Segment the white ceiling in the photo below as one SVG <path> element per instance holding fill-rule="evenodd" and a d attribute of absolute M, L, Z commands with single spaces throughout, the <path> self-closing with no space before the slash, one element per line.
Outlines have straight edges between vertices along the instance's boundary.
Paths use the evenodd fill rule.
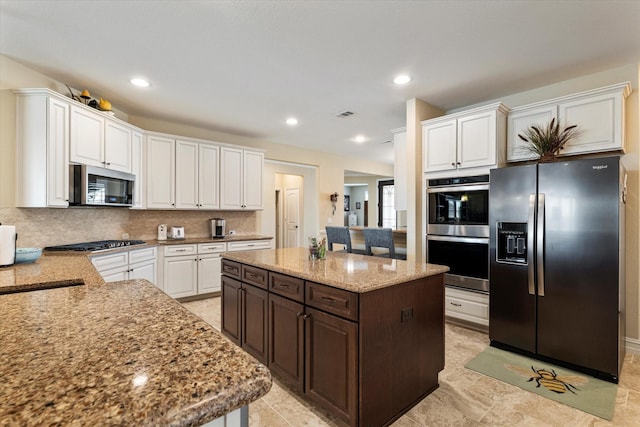
<path fill-rule="evenodd" d="M 274 142 L 392 163 L 392 149 L 389 130 L 404 126 L 406 100 L 416 97 L 447 111 L 640 60 L 640 1 L 304 1 L 0 1 L 0 53 L 78 89 L 89 89 L 93 95 L 109 99 L 114 107 L 130 114 L 159 118 Z M 142 75 L 150 80 L 153 87 L 143 90 L 129 85 L 129 78 Z M 409 73 L 414 80 L 401 88 L 391 82 L 397 73 Z M 283 124 L 291 114 L 301 121 L 294 129 Z M 334 117 L 345 109 L 356 113 L 347 119 Z M 359 133 L 369 139 L 360 145 L 351 141 Z"/>

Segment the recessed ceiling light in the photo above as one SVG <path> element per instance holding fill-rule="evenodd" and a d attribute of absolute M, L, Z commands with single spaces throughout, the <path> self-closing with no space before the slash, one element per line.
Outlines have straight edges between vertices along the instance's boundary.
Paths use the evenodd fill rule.
<path fill-rule="evenodd" d="M 294 117 L 291 117 L 286 119 L 286 124 L 290 126 L 294 126 L 298 124 L 298 120 Z"/>
<path fill-rule="evenodd" d="M 411 77 L 407 75 L 399 75 L 394 78 L 394 83 L 398 85 L 402 85 L 406 84 L 411 81 Z"/>
<path fill-rule="evenodd" d="M 366 140 L 365 136 L 361 135 L 359 135 L 354 138 L 355 142 L 360 143 L 366 142 L 364 141 Z"/>
<path fill-rule="evenodd" d="M 140 78 L 133 78 L 130 80 L 131 84 L 132 84 L 139 87 L 148 87 L 151 85 L 150 84 L 147 80 Z"/>

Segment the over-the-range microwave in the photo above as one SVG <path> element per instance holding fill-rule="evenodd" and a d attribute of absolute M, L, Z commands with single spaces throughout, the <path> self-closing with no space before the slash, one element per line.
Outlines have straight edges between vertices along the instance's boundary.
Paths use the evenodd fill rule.
<path fill-rule="evenodd" d="M 108 206 L 127 207 L 132 206 L 133 194 L 133 190 L 135 183 L 135 175 L 127 173 L 99 167 L 84 165 L 70 165 L 69 194 L 69 205 Z"/>

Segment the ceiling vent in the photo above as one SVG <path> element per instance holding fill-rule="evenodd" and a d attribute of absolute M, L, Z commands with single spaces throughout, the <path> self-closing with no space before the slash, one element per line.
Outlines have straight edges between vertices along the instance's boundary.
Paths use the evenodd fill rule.
<path fill-rule="evenodd" d="M 341 112 L 335 115 L 340 118 L 340 117 L 345 118 L 350 116 L 354 114 L 353 112 L 346 110 Z"/>

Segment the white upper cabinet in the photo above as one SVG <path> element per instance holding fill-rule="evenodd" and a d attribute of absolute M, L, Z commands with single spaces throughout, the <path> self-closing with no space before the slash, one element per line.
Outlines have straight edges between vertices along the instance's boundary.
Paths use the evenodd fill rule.
<path fill-rule="evenodd" d="M 104 159 L 105 163 L 103 167 L 129 173 L 132 171 L 132 142 L 133 130 L 129 127 L 106 118 L 105 129 L 105 150 Z"/>
<path fill-rule="evenodd" d="M 577 125 L 580 132 L 577 138 L 571 141 L 561 150 L 560 155 L 572 155 L 612 151 L 625 151 L 624 126 L 625 100 L 631 91 L 630 83 L 626 82 L 524 106 L 512 109 L 508 118 L 508 142 L 507 161 L 519 161 L 536 159 L 537 155 L 531 153 L 526 147 L 526 143 L 518 138 L 518 134 L 533 125 L 546 126 L 552 118 L 556 118 L 563 125 Z"/>
<path fill-rule="evenodd" d="M 76 105 L 71 105 L 71 144 L 70 161 L 72 162 L 101 167 L 104 167 L 104 137 L 105 117 L 80 106 Z"/>
<path fill-rule="evenodd" d="M 457 122 L 454 118 L 453 120 L 445 120 L 423 125 L 424 172 L 432 172 L 450 170 L 455 170 L 457 166 Z"/>
<path fill-rule="evenodd" d="M 148 135 L 146 143 L 147 158 L 146 165 L 146 204 L 147 208 L 166 209 L 170 209 L 175 207 L 175 140 L 163 137 Z"/>
<path fill-rule="evenodd" d="M 219 187 L 219 159 L 220 147 L 211 143 L 185 139 L 173 139 L 172 136 L 148 135 L 147 140 L 147 170 L 146 179 L 147 194 L 146 207 L 154 209 L 201 209 L 214 210 L 220 208 Z"/>
<path fill-rule="evenodd" d="M 144 138 L 142 132 L 134 131 L 132 132 L 131 159 L 131 173 L 136 177 L 133 194 L 133 208 L 140 209 L 146 207 L 145 197 L 146 189 L 145 185 L 146 181 L 144 159 Z"/>
<path fill-rule="evenodd" d="M 490 168 L 499 166 L 503 161 L 506 136 L 506 115 L 508 108 L 501 103 L 497 103 L 421 122 L 422 126 L 424 172 L 430 174 L 438 172 L 441 176 L 443 172 L 480 173 L 487 172 Z"/>
<path fill-rule="evenodd" d="M 219 190 L 219 175 L 220 171 L 219 164 L 219 155 L 220 147 L 206 144 L 199 144 L 198 169 L 198 196 L 200 208 L 205 209 L 219 209 L 220 205 Z"/>
<path fill-rule="evenodd" d="M 234 210 L 240 209 L 255 210 L 263 209 L 262 194 L 262 183 L 264 156 L 263 152 L 257 152 L 227 147 L 221 147 L 220 172 L 220 208 Z"/>
<path fill-rule="evenodd" d="M 176 145 L 176 208 L 183 209 L 219 209 L 218 165 L 219 147 L 214 145 L 177 140 Z"/>
<path fill-rule="evenodd" d="M 68 207 L 69 177 L 69 104 L 64 97 L 46 89 L 15 90 L 16 101 L 16 207 Z"/>
<path fill-rule="evenodd" d="M 176 154 L 176 164 L 175 168 L 176 178 L 176 208 L 183 209 L 196 209 L 199 207 L 198 186 L 198 144 L 196 143 L 177 140 L 175 144 Z"/>
<path fill-rule="evenodd" d="M 70 147 L 70 158 L 71 162 L 107 168 L 129 173 L 132 171 L 132 136 L 134 129 L 125 123 L 108 117 L 103 113 L 81 105 L 71 105 L 71 115 L 70 124 L 71 128 Z"/>

